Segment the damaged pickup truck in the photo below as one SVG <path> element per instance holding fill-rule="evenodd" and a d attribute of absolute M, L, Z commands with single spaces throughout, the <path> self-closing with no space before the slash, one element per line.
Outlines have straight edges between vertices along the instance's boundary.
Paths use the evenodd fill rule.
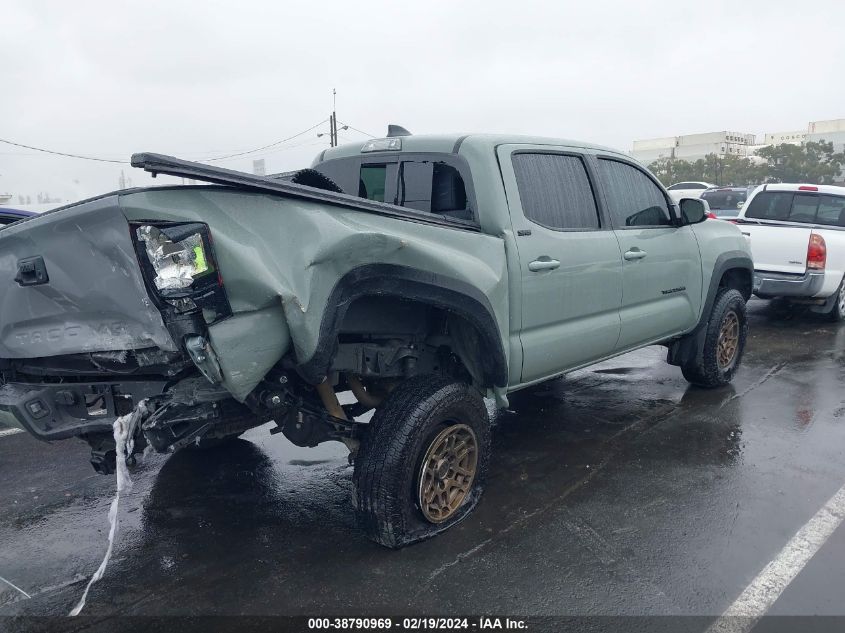
<path fill-rule="evenodd" d="M 0 420 L 48 442 L 78 436 L 91 445 L 93 467 L 106 474 L 116 467 L 112 421 L 145 403 L 133 450 L 215 446 L 269 420 L 296 446 L 345 442 L 354 466 L 354 506 L 364 533 L 384 546 L 397 547 L 442 531 L 464 518 L 478 502 L 490 459 L 491 431 L 484 395 L 505 408 L 508 393 L 646 345 L 661 344 L 689 382 L 714 388 L 730 381 L 740 362 L 747 333 L 745 302 L 752 290 L 753 265 L 748 245 L 735 225 L 706 219 L 706 203 L 689 198 L 676 203 L 649 172 L 620 152 L 581 143 L 544 138 L 487 135 L 414 136 L 394 127 L 386 138 L 325 150 L 309 169 L 265 178 L 154 154 L 134 154 L 135 167 L 209 183 L 123 190 L 78 203 L 0 229 Z M 351 391 L 357 402 L 341 405 L 337 393 Z"/>

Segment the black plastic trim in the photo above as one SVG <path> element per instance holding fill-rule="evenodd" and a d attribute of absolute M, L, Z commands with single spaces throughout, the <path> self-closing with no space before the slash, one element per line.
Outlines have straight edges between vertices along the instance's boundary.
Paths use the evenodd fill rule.
<path fill-rule="evenodd" d="M 335 353 L 338 330 L 348 308 L 353 301 L 364 296 L 392 296 L 402 299 L 417 301 L 449 311 L 464 318 L 478 331 L 483 344 L 479 360 L 482 369 L 485 386 L 506 386 L 508 378 L 507 364 L 501 338 L 492 307 L 484 294 L 476 288 L 465 282 L 439 274 L 426 272 L 403 266 L 387 264 L 372 264 L 358 267 L 350 271 L 338 281 L 329 297 L 322 320 L 317 348 L 312 358 L 298 366 L 299 373 L 312 384 L 318 384 L 323 381 Z"/>
<path fill-rule="evenodd" d="M 722 279 L 729 270 L 746 270 L 749 275 L 749 294 L 753 283 L 754 268 L 752 258 L 744 251 L 726 251 L 717 257 L 699 321 L 692 331 L 670 345 L 667 357 L 667 362 L 672 365 L 681 366 L 694 362 L 702 353 L 707 326 L 715 299 Z M 749 299 L 750 294 L 744 298 Z"/>

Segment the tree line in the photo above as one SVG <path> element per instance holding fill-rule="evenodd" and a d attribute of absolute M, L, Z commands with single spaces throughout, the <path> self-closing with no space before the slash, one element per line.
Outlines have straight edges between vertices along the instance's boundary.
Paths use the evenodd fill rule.
<path fill-rule="evenodd" d="M 682 181 L 705 181 L 721 186 L 739 186 L 783 182 L 797 182 L 817 184 L 832 184 L 835 180 L 841 180 L 840 175 L 845 165 L 845 152 L 834 152 L 833 142 L 808 142 L 801 145 L 783 144 L 764 147 L 757 151 L 757 156 L 766 162 L 739 156 L 711 154 L 692 162 L 683 160 L 662 158 L 649 164 L 649 168 L 665 186 Z"/>

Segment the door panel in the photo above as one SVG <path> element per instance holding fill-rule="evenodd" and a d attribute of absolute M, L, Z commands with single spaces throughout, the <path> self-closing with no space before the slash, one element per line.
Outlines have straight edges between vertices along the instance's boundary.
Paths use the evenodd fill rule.
<path fill-rule="evenodd" d="M 702 283 L 699 247 L 690 226 L 678 228 L 674 227 L 619 230 L 616 235 L 623 253 L 622 275 L 623 295 L 621 314 L 621 332 L 616 350 L 623 350 L 648 342 L 683 332 L 695 325 L 700 307 Z M 632 252 L 641 256 L 635 259 L 625 256 Z"/>
<path fill-rule="evenodd" d="M 620 332 L 621 281 L 622 259 L 614 231 L 601 225 L 593 184 L 584 157 L 568 149 L 545 146 L 512 145 L 500 147 L 498 151 L 519 255 L 521 286 L 521 340 L 523 351 L 522 382 L 538 380 L 607 356 L 613 352 Z"/>
<path fill-rule="evenodd" d="M 684 332 L 695 325 L 700 308 L 702 285 L 701 259 L 697 240 L 690 226 L 678 227 L 665 192 L 646 171 L 631 163 L 607 157 L 598 157 L 596 164 L 606 209 L 615 231 L 622 254 L 622 284 L 621 331 L 616 350 L 621 351 Z"/>
<path fill-rule="evenodd" d="M 524 354 L 522 380 L 526 382 L 554 374 L 607 356 L 614 350 L 620 331 L 621 270 L 619 246 L 612 231 L 570 232 L 557 232 L 537 226 L 529 237 L 520 237 L 518 242 L 523 288 L 521 336 Z M 532 262 L 542 262 L 544 258 L 560 261 L 559 267 L 549 270 L 532 271 Z"/>

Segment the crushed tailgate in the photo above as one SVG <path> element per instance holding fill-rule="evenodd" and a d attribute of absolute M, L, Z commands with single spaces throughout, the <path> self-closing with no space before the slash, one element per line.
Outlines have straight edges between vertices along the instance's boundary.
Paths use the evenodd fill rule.
<path fill-rule="evenodd" d="M 177 349 L 146 289 L 135 254 L 128 223 L 119 208 L 117 196 L 107 196 L 13 225 L 0 231 L 0 358 L 12 359 L 45 357 L 90 352 L 127 350 L 156 347 L 170 352 Z"/>

